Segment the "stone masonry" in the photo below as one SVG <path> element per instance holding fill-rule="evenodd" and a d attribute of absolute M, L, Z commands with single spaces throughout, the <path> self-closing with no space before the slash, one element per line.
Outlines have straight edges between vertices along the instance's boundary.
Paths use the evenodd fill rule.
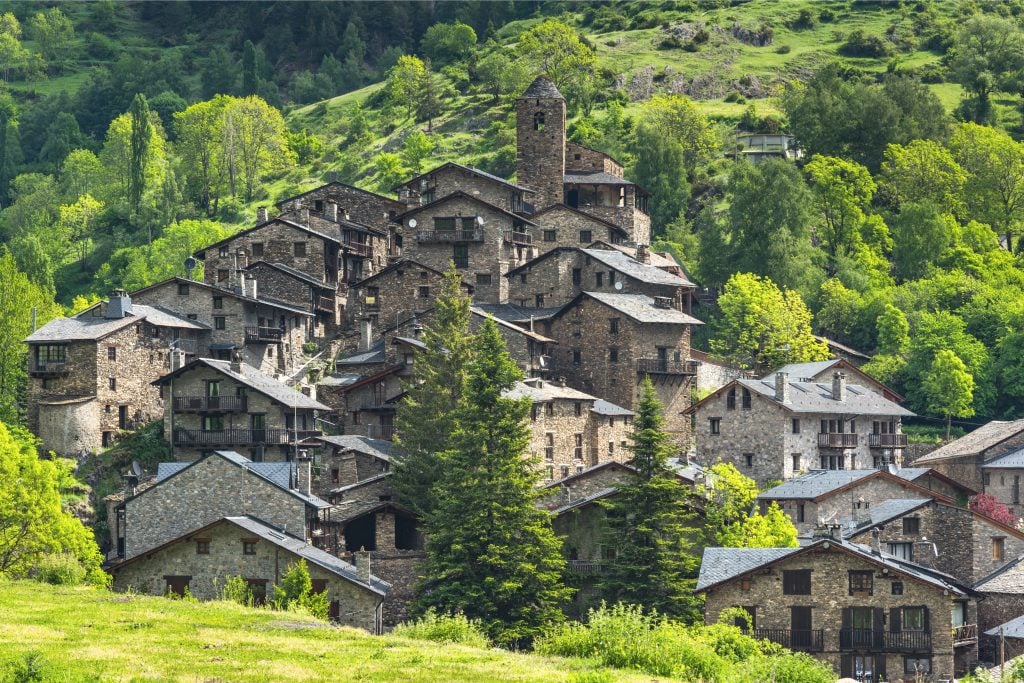
<path fill-rule="evenodd" d="M 564 201 L 563 187 L 565 170 L 566 136 L 566 103 L 561 94 L 551 81 L 542 76 L 537 78 L 516 102 L 517 138 L 517 161 L 516 172 L 517 182 L 536 191 L 533 200 L 538 209 Z"/>
<path fill-rule="evenodd" d="M 553 204 L 529 216 L 538 226 L 538 246 L 541 253 L 560 247 L 587 247 L 594 241 L 601 240 L 616 244 L 626 241 L 629 237 L 628 233 L 618 225 L 561 204 Z"/>
<path fill-rule="evenodd" d="M 512 213 L 523 213 L 525 208 L 524 204 L 534 192 L 528 188 L 524 188 L 476 169 L 449 162 L 416 177 L 401 185 L 397 189 L 400 197 L 406 198 L 409 207 L 430 204 L 438 199 L 456 192 L 463 192 Z"/>

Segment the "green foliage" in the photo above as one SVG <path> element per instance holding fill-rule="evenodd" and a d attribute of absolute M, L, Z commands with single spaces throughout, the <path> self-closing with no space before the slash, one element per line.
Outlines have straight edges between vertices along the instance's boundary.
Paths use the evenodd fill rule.
<path fill-rule="evenodd" d="M 28 34 L 38 45 L 45 59 L 58 70 L 62 69 L 72 47 L 72 42 L 74 38 L 74 27 L 66 15 L 58 7 L 53 7 L 43 12 L 34 14 L 28 25 Z"/>
<path fill-rule="evenodd" d="M 943 349 L 938 352 L 928 372 L 923 379 L 923 390 L 928 402 L 929 411 L 947 416 L 947 434 L 952 417 L 971 417 L 974 413 L 973 402 L 974 380 L 964 364 L 951 350 Z"/>
<path fill-rule="evenodd" d="M 630 175 L 634 181 L 652 193 L 650 211 L 653 234 L 659 234 L 685 210 L 689 193 L 683 148 L 672 139 L 666 139 L 662 131 L 650 125 L 641 124 L 636 131 L 634 150 L 634 162 Z"/>
<path fill-rule="evenodd" d="M 988 127 L 972 123 L 964 123 L 957 127 L 950 140 L 950 147 L 954 157 L 966 173 L 965 193 L 968 217 L 988 224 L 995 230 L 1005 235 L 1009 247 L 1012 251 L 1012 236 L 1020 232 L 1020 222 L 1024 212 L 1024 147 L 1005 133 Z"/>
<path fill-rule="evenodd" d="M 866 218 L 865 211 L 877 187 L 867 169 L 859 164 L 835 157 L 815 156 L 805 167 L 820 220 L 815 235 L 820 241 L 833 266 L 840 256 L 847 256 L 855 253 L 864 242 L 861 230 Z"/>
<path fill-rule="evenodd" d="M 274 586 L 274 594 L 272 602 L 274 608 L 282 611 L 293 610 L 303 611 L 321 620 L 327 620 L 329 605 L 326 592 L 314 593 L 312 589 L 312 582 L 307 565 L 304 559 L 300 559 L 297 563 L 290 564 L 282 576 L 279 584 Z"/>
<path fill-rule="evenodd" d="M 30 651 L 8 668 L 7 674 L 11 683 L 31 683 L 45 681 L 44 673 L 47 663 L 44 657 L 37 651 Z"/>
<path fill-rule="evenodd" d="M 763 516 L 758 509 L 751 515 L 758 493 L 756 483 L 739 472 L 731 463 L 717 463 L 710 468 L 708 488 L 693 495 L 702 494 L 705 523 L 704 532 L 704 545 L 722 547 L 797 547 L 797 531 L 788 517 L 774 502 Z"/>
<path fill-rule="evenodd" d="M 682 148 L 685 166 L 691 178 L 698 166 L 707 163 L 719 150 L 721 144 L 717 133 L 704 113 L 689 99 L 680 95 L 657 95 L 645 104 L 642 116 L 650 125 L 662 135 L 662 143 L 671 140 L 677 141 Z"/>
<path fill-rule="evenodd" d="M 33 575 L 34 580 L 53 585 L 80 585 L 86 580 L 87 571 L 75 556 L 68 553 L 59 553 L 44 555 L 36 565 Z"/>
<path fill-rule="evenodd" d="M 438 23 L 430 26 L 423 35 L 420 44 L 421 51 L 436 64 L 446 64 L 467 59 L 472 53 L 476 45 L 477 39 L 476 33 L 472 27 L 459 21 L 452 24 Z"/>
<path fill-rule="evenodd" d="M 969 19 L 964 23 L 956 37 L 949 65 L 949 70 L 954 80 L 960 83 L 975 96 L 976 102 L 973 108 L 974 120 L 983 121 L 989 117 L 989 94 L 996 89 L 1000 79 L 1022 66 L 1022 42 L 1019 29 L 1013 22 L 997 16 L 980 14 Z"/>
<path fill-rule="evenodd" d="M 247 581 L 241 575 L 228 577 L 223 587 L 220 592 L 220 599 L 246 606 L 253 606 L 253 592 Z"/>
<path fill-rule="evenodd" d="M 482 648 L 488 647 L 490 643 L 478 620 L 469 619 L 463 613 L 447 614 L 439 614 L 431 607 L 419 618 L 398 624 L 392 631 L 393 636 L 443 643 L 456 644 Z"/>
<path fill-rule="evenodd" d="M 595 51 L 580 38 L 579 34 L 570 26 L 556 19 L 549 19 L 535 25 L 521 35 L 516 47 L 519 57 L 528 64 L 533 75 L 545 75 L 556 85 L 574 109 L 578 108 L 588 115 L 597 89 L 596 73 L 597 61 Z"/>

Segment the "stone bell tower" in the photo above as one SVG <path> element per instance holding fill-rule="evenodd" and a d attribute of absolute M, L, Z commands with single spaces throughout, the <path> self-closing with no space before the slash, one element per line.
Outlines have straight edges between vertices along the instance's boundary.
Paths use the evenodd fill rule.
<path fill-rule="evenodd" d="M 546 76 L 539 76 L 516 102 L 517 126 L 517 183 L 533 190 L 537 193 L 526 198 L 538 210 L 564 201 L 564 186 L 566 135 L 566 101 L 555 85 Z"/>

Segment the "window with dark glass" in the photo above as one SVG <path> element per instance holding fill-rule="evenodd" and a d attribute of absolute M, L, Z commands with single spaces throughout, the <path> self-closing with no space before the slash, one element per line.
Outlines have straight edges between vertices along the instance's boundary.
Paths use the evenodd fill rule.
<path fill-rule="evenodd" d="M 726 398 L 726 406 L 728 410 L 735 410 L 736 406 L 736 391 L 735 387 L 731 387 L 727 393 Z"/>
<path fill-rule="evenodd" d="M 903 530 L 903 534 L 908 535 L 915 535 L 919 533 L 920 527 L 920 518 L 916 517 L 904 517 L 902 521 Z"/>
<path fill-rule="evenodd" d="M 117 350 L 115 346 L 111 346 L 107 348 L 108 360 L 113 361 L 117 361 Z"/>
<path fill-rule="evenodd" d="M 248 540 L 243 542 L 243 555 L 256 555 L 256 541 Z"/>
<path fill-rule="evenodd" d="M 709 430 L 710 434 L 715 435 L 720 435 L 720 426 L 721 418 L 713 417 L 709 419 Z"/>
<path fill-rule="evenodd" d="M 588 230 L 581 230 L 579 234 L 580 242 L 588 244 L 593 241 L 592 236 L 592 231 Z"/>
<path fill-rule="evenodd" d="M 212 299 L 212 308 L 218 310 L 223 309 L 223 296 L 214 296 Z"/>
<path fill-rule="evenodd" d="M 208 555 L 210 551 L 210 541 L 207 539 L 196 539 L 196 553 L 202 555 Z"/>
<path fill-rule="evenodd" d="M 226 316 L 214 316 L 214 325 L 215 329 L 220 330 L 226 330 Z"/>
<path fill-rule="evenodd" d="M 864 571 L 854 570 L 848 572 L 849 582 L 849 595 L 867 595 L 869 596 L 873 594 L 873 581 L 874 571 Z"/>
<path fill-rule="evenodd" d="M 783 576 L 783 594 L 788 595 L 811 595 L 811 570 L 805 569 L 803 570 L 785 570 L 782 572 Z"/>
<path fill-rule="evenodd" d="M 261 258 L 264 254 L 264 246 L 262 242 L 255 242 L 251 244 L 252 256 L 255 258 Z"/>
<path fill-rule="evenodd" d="M 189 284 L 185 283 L 178 283 L 177 290 L 179 295 L 189 295 Z"/>
<path fill-rule="evenodd" d="M 581 364 L 581 350 L 573 350 L 573 365 L 577 365 Z"/>
<path fill-rule="evenodd" d="M 543 241 L 548 242 L 552 242 L 556 241 L 556 230 L 543 230 Z"/>
<path fill-rule="evenodd" d="M 792 418 L 791 425 L 792 423 L 792 434 L 800 434 L 800 418 Z"/>
<path fill-rule="evenodd" d="M 577 285 L 577 286 L 581 284 L 582 276 L 582 270 L 579 268 L 573 268 L 572 273 L 572 281 L 573 285 Z"/>
<path fill-rule="evenodd" d="M 619 318 L 611 318 L 609 321 L 609 330 L 610 334 L 619 334 L 619 322 L 620 322 Z"/>
<path fill-rule="evenodd" d="M 305 257 L 307 253 L 307 246 L 306 242 L 302 241 L 300 242 L 295 242 L 293 245 L 294 256 L 299 257 Z"/>
<path fill-rule="evenodd" d="M 619 357 L 619 349 L 615 347 L 609 347 L 609 363 L 618 363 Z"/>

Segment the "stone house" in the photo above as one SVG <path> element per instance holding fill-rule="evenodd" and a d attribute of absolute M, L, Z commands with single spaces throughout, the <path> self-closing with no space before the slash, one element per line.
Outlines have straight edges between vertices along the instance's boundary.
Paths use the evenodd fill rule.
<path fill-rule="evenodd" d="M 907 437 L 901 433 L 901 418 L 914 414 L 895 403 L 861 386 L 847 383 L 845 373 L 834 373 L 831 384 L 791 381 L 786 373 L 776 373 L 773 381 L 736 379 L 693 405 L 698 462 L 708 466 L 719 460 L 732 463 L 737 469 L 763 486 L 767 482 L 790 479 L 809 469 L 870 469 L 901 462 Z"/>
<path fill-rule="evenodd" d="M 28 346 L 27 416 L 29 428 L 43 440 L 43 448 L 65 456 L 76 456 L 110 445 L 117 432 L 145 424 L 163 415 L 163 403 L 159 391 L 151 385 L 152 381 L 206 349 L 210 342 L 210 328 L 201 323 L 156 307 L 135 303 L 119 289 L 109 299 L 73 317 L 52 320 L 25 339 Z"/>
<path fill-rule="evenodd" d="M 265 298 L 251 284 L 256 281 L 246 278 L 247 288 L 234 290 L 176 277 L 133 292 L 132 297 L 138 302 L 166 309 L 211 328 L 208 355 L 221 360 L 229 360 L 237 353 L 241 353 L 245 363 L 266 373 L 292 375 L 306 363 L 303 348 L 313 314 L 303 307 Z"/>
<path fill-rule="evenodd" d="M 474 297 L 477 302 L 500 303 L 507 299 L 507 285 L 504 274 L 535 256 L 534 235 L 536 225 L 530 220 L 461 191 L 457 191 L 425 205 L 412 208 L 399 217 L 403 239 L 402 256 L 444 272 L 452 262 L 465 281 L 474 287 Z"/>
<path fill-rule="evenodd" d="M 154 595 L 187 594 L 202 600 L 215 600 L 229 577 L 242 576 L 249 586 L 258 605 L 273 597 L 273 587 L 280 584 L 282 576 L 292 564 L 305 560 L 316 592 L 327 592 L 330 618 L 340 624 L 360 628 L 375 633 L 382 633 L 383 603 L 391 585 L 369 572 L 370 560 L 364 554 L 354 566 L 307 544 L 305 540 L 252 516 L 227 516 L 202 527 L 191 529 L 184 534 L 110 568 L 115 590 Z"/>
<path fill-rule="evenodd" d="M 850 518 L 869 519 L 873 513 L 868 511 L 890 500 L 940 500 L 951 504 L 965 499 L 973 492 L 935 471 L 924 468 L 893 468 L 878 470 L 870 469 L 848 470 L 813 470 L 760 493 L 756 499 L 763 514 L 773 501 L 788 515 L 800 534 L 806 535 L 822 524 L 837 524 Z"/>
<path fill-rule="evenodd" d="M 400 448 L 390 441 L 370 438 L 365 436 L 346 434 L 334 436 L 321 436 L 317 440 L 322 446 L 316 453 L 316 464 L 313 469 L 312 490 L 318 497 L 329 498 L 334 489 L 376 477 L 391 470 L 392 458 L 400 452 Z"/>
<path fill-rule="evenodd" d="M 765 381 L 774 382 L 776 373 L 786 373 L 793 381 L 817 383 L 825 383 L 830 382 L 835 372 L 845 373 L 848 383 L 857 385 L 874 392 L 895 403 L 903 403 L 904 397 L 869 375 L 852 363 L 844 358 L 833 358 L 825 361 L 787 364 L 776 371 L 763 377 Z"/>
<path fill-rule="evenodd" d="M 547 251 L 561 247 L 588 247 L 594 242 L 599 240 L 614 244 L 621 244 L 632 237 L 627 230 L 616 224 L 558 202 L 530 215 L 531 219 L 538 224 L 539 239 L 538 246 L 542 254 Z"/>
<path fill-rule="evenodd" d="M 1021 482 L 1024 477 L 1024 449 L 1018 449 L 987 462 L 981 466 L 982 474 L 982 484 L 984 492 L 996 498 L 1000 503 L 1004 504 L 1015 517 L 1020 518 L 1024 513 L 1021 496 Z"/>
<path fill-rule="evenodd" d="M 316 421 L 316 412 L 331 409 L 307 395 L 241 362 L 200 358 L 156 380 L 153 384 L 161 388 L 165 401 L 165 433 L 178 460 L 191 460 L 219 449 L 230 448 L 245 449 L 253 461 L 284 461 L 296 459 L 309 440 L 323 435 Z"/>
<path fill-rule="evenodd" d="M 1006 504 L 1019 516 L 1022 511 L 1019 498 L 1019 478 L 1024 475 L 1024 468 L 1017 466 L 1024 460 L 1014 454 L 1024 448 L 1024 419 L 1012 421 L 992 421 L 965 435 L 917 459 L 914 466 L 931 467 L 975 490 L 992 494 L 1002 503 Z"/>
<path fill-rule="evenodd" d="M 470 326 L 472 331 L 476 332 L 485 320 L 489 319 L 495 322 L 505 342 L 510 356 L 517 364 L 527 377 L 549 378 L 551 374 L 551 360 L 557 341 L 541 334 L 527 320 L 521 325 L 510 322 L 488 312 L 484 307 L 472 306 Z"/>
<path fill-rule="evenodd" d="M 705 623 L 716 623 L 725 608 L 746 609 L 752 622 L 753 635 L 808 654 L 831 665 L 839 675 L 871 682 L 914 678 L 925 681 L 945 681 L 973 669 L 977 662 L 977 593 L 954 578 L 920 565 L 898 560 L 870 548 L 832 537 L 823 537 L 801 548 L 705 548 L 696 590 L 705 596 Z"/>
<path fill-rule="evenodd" d="M 590 249 L 574 247 L 558 247 L 508 272 L 508 297 L 510 302 L 524 308 L 532 307 L 540 309 L 557 306 L 564 306 L 584 291 L 644 295 L 657 299 L 670 299 L 674 308 L 689 313 L 691 296 L 695 286 L 688 280 L 632 258 L 616 250 Z"/>
<path fill-rule="evenodd" d="M 690 408 L 692 380 L 696 372 L 696 364 L 689 360 L 691 326 L 703 324 L 698 320 L 672 307 L 670 299 L 653 299 L 645 295 L 596 292 L 583 292 L 544 322 L 544 335 L 556 340 L 559 346 L 552 357 L 552 376 L 563 377 L 574 387 L 629 409 L 635 408 L 644 378 L 650 376 L 664 409 L 666 428 L 680 445 L 688 444 L 690 437 L 690 419 L 682 413 Z"/>
<path fill-rule="evenodd" d="M 402 203 L 407 207 L 426 205 L 453 193 L 460 192 L 476 197 L 490 204 L 501 208 L 508 212 L 527 215 L 531 213 L 533 207 L 527 200 L 534 191 L 478 169 L 453 162 L 447 162 L 400 185 L 395 189 Z"/>
<path fill-rule="evenodd" d="M 631 257 L 691 281 L 692 279 L 685 270 L 669 252 L 654 252 L 644 245 L 630 245 L 602 240 L 596 240 L 586 247 L 593 249 L 603 249 L 619 251 Z"/>
<path fill-rule="evenodd" d="M 357 327 L 360 320 L 369 319 L 373 329 L 383 329 L 399 323 L 405 317 L 422 314 L 432 309 L 443 282 L 444 270 L 434 268 L 412 260 L 403 258 L 391 264 L 374 274 L 349 287 L 346 309 L 346 320 L 349 326 Z M 472 285 L 463 282 L 462 286 L 465 293 L 470 295 L 474 292 Z"/>
<path fill-rule="evenodd" d="M 129 559 L 181 536 L 189 531 L 230 515 L 258 515 L 264 521 L 311 542 L 322 537 L 323 521 L 330 506 L 326 501 L 304 492 L 305 482 L 298 481 L 302 471 L 289 462 L 254 462 L 233 451 L 215 451 L 192 462 L 172 462 L 159 464 L 154 485 L 127 496 L 108 508 L 113 558 Z"/>
<path fill-rule="evenodd" d="M 978 581 L 974 586 L 984 599 L 979 602 L 978 629 L 982 633 L 979 657 L 984 662 L 999 662 L 1000 637 L 999 630 L 1002 626 L 1004 638 L 1017 638 L 1014 634 L 1015 623 L 1024 615 L 1024 557 L 1017 557 Z M 1006 640 L 1006 659 L 1015 654 L 1013 648 L 1022 645 Z"/>
<path fill-rule="evenodd" d="M 278 301 L 309 311 L 314 317 L 307 319 L 307 338 L 322 338 L 338 329 L 341 323 L 345 307 L 345 299 L 337 296 L 337 288 L 282 263 L 271 263 L 260 260 L 245 268 L 249 278 L 257 283 L 257 291 Z"/>
<path fill-rule="evenodd" d="M 534 203 L 541 210 L 553 204 L 563 204 L 621 227 L 627 234 L 625 241 L 635 244 L 650 244 L 650 219 L 647 207 L 649 192 L 624 179 L 622 166 L 606 154 L 566 141 L 566 102 L 556 86 L 544 76 L 539 76 L 516 101 L 517 135 L 517 181 L 535 190 Z"/>
<path fill-rule="evenodd" d="M 278 210 L 287 213 L 293 213 L 308 209 L 312 217 L 321 216 L 329 216 L 335 212 L 331 208 L 331 202 L 337 206 L 336 216 L 348 216 L 350 221 L 375 229 L 381 233 L 389 234 L 394 218 L 407 209 L 405 205 L 395 199 L 332 180 L 326 184 L 276 203 Z"/>

